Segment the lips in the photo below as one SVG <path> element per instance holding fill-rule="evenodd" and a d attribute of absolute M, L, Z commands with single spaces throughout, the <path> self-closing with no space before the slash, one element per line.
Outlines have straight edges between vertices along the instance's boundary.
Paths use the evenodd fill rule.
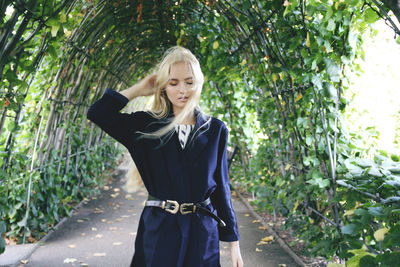
<path fill-rule="evenodd" d="M 182 98 L 178 98 L 178 100 L 183 101 L 185 101 L 189 98 L 187 97 L 180 97 Z"/>

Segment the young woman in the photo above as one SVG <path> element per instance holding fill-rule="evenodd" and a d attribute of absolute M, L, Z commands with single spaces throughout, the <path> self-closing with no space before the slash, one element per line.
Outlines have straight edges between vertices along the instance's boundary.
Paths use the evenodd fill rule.
<path fill-rule="evenodd" d="M 140 218 L 135 244 L 135 252 L 130 266 L 143 267 L 173 267 L 188 266 L 211 267 L 220 266 L 219 240 L 229 242 L 233 267 L 243 266 L 239 245 L 239 235 L 236 216 L 232 206 L 227 165 L 227 151 L 228 129 L 222 121 L 205 114 L 198 105 L 204 81 L 204 77 L 197 59 L 188 49 L 177 46 L 167 50 L 157 69 L 156 73 L 148 76 L 136 84 L 120 92 L 107 88 L 103 96 L 88 109 L 87 117 L 128 149 L 138 169 L 149 195 Z M 129 114 L 118 113 L 134 97 L 155 95 L 152 111 L 140 111 Z"/>

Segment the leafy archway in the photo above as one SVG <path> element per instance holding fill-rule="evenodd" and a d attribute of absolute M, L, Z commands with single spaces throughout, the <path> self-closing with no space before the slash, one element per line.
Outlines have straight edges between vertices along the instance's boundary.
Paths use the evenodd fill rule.
<path fill-rule="evenodd" d="M 287 226 L 293 228 L 306 241 L 314 255 L 349 257 L 353 254 L 365 256 L 365 260 L 383 262 L 396 256 L 394 238 L 400 231 L 398 223 L 398 183 L 395 177 L 398 165 L 387 157 L 378 156 L 375 161 L 363 160 L 365 149 L 355 144 L 361 140 L 346 132 L 340 114 L 347 104 L 341 95 L 348 85 L 347 74 L 353 67 L 354 58 L 361 52 L 362 40 L 357 33 L 379 18 L 376 11 L 385 10 L 376 0 L 366 5 L 357 1 L 259 1 L 255 0 L 243 1 L 39 1 L 5 1 L 0 7 L 2 22 L 0 75 L 2 112 L 0 125 L 2 157 L 0 191 L 2 196 L 0 214 L 8 226 L 0 231 L 23 239 L 27 236 L 37 237 L 69 212 L 72 204 L 91 192 L 99 182 L 95 177 L 110 164 L 103 160 L 116 156 L 119 151 L 108 137 L 103 141 L 104 134 L 86 120 L 85 114 L 89 105 L 101 96 L 107 86 L 120 89 L 129 85 L 149 71 L 165 49 L 176 44 L 188 47 L 198 56 L 207 79 L 203 95 L 202 107 L 230 124 L 232 144 L 239 147 L 231 178 L 254 195 L 259 208 L 281 213 L 288 217 Z M 350 253 L 351 249 L 361 248 L 364 243 L 370 252 L 362 250 Z"/>

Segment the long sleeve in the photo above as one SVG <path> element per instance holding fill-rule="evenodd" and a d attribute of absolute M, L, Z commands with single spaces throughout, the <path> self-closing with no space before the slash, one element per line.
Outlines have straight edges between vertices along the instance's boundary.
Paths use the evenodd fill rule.
<path fill-rule="evenodd" d="M 93 104 L 90 107 L 87 113 L 87 118 L 91 121 L 97 125 L 108 134 L 115 139 L 121 143 L 126 147 L 128 147 L 131 141 L 132 133 L 132 129 L 134 113 L 128 114 L 118 112 L 126 106 L 129 101 L 126 97 L 113 89 L 107 88 L 102 97 Z"/>
<path fill-rule="evenodd" d="M 217 169 L 215 175 L 217 186 L 211 197 L 212 202 L 215 206 L 217 211 L 218 216 L 226 223 L 226 227 L 222 227 L 218 226 L 219 234 L 219 239 L 222 241 L 230 242 L 239 240 L 239 235 L 236 216 L 235 211 L 234 213 L 231 197 L 230 186 L 228 174 L 227 152 L 228 134 L 228 130 L 225 125 L 224 125 L 221 131 L 220 140 L 218 151 L 218 164 Z"/>

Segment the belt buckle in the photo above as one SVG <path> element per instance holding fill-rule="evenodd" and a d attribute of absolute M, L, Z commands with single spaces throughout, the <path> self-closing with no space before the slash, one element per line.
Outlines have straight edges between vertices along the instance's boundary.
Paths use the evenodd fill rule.
<path fill-rule="evenodd" d="M 183 213 L 183 215 L 195 212 L 196 206 L 192 203 L 183 203 L 181 204 L 180 205 L 180 211 L 182 215 Z M 184 211 L 184 208 L 190 206 L 191 206 L 192 204 L 193 208 L 192 210 Z"/>
<path fill-rule="evenodd" d="M 174 208 L 172 209 L 165 207 L 165 201 L 164 204 L 164 209 L 168 212 L 173 213 L 171 214 L 175 214 L 177 213 L 179 209 L 179 205 L 177 201 L 171 200 L 166 200 L 167 203 L 170 203 L 174 205 Z"/>

